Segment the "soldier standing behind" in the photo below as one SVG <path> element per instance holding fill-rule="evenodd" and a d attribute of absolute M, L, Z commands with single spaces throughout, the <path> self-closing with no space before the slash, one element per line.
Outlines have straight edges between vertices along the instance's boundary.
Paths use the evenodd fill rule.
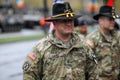
<path fill-rule="evenodd" d="M 78 27 L 77 25 L 78 29 L 78 33 L 79 33 L 85 37 L 88 33 L 87 27 L 88 29 L 87 21 L 86 20 L 82 20 L 78 22 Z"/>
<path fill-rule="evenodd" d="M 115 9 L 113 7 L 107 6 L 102 6 L 100 9 L 99 14 L 98 14 L 92 17 L 94 18 L 94 19 L 98 21 L 99 27 L 100 25 L 99 29 L 96 30 L 88 35 L 86 39 L 86 43 L 92 48 L 96 56 L 98 62 L 98 66 L 96 70 L 98 72 L 99 76 L 99 80 L 120 80 L 120 79 L 118 79 L 120 72 L 120 33 L 116 30 L 114 26 L 115 22 L 114 19 L 119 17 L 118 16 L 117 14 L 116 16 Z"/>
<path fill-rule="evenodd" d="M 53 22 L 55 29 L 55 30 L 45 38 L 41 39 L 36 45 L 26 58 L 26 60 L 23 65 L 23 80 L 85 80 L 85 73 L 86 71 L 89 72 L 89 80 L 96 80 L 96 73 L 94 72 L 95 64 L 95 59 L 92 54 L 92 50 L 87 46 L 83 44 L 83 39 L 78 36 L 78 34 L 74 33 L 73 34 L 74 22 L 75 15 L 74 15 L 69 3 L 67 2 L 62 2 L 60 3 L 55 3 L 53 6 L 53 16 L 49 19 L 48 19 L 45 21 L 52 22 Z"/>

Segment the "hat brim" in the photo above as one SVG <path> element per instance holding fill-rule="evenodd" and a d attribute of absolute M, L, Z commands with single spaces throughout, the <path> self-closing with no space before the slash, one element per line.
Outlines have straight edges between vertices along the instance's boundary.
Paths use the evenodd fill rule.
<path fill-rule="evenodd" d="M 53 18 L 51 17 L 47 19 L 45 19 L 46 22 L 50 22 L 58 20 L 75 20 L 73 19 L 83 16 L 81 15 L 74 15 L 74 17 L 71 17 L 67 18 L 64 16 Z"/>
<path fill-rule="evenodd" d="M 100 18 L 98 17 L 105 16 L 111 18 L 113 18 L 113 16 L 109 14 L 98 14 L 94 16 L 93 15 L 93 19 L 98 20 Z"/>

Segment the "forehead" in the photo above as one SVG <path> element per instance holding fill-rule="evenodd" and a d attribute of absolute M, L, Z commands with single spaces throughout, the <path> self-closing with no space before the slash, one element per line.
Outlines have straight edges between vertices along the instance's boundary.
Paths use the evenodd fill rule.
<path fill-rule="evenodd" d="M 114 18 L 106 16 L 102 16 L 98 19 L 100 19 L 108 21 L 114 21 Z"/>
<path fill-rule="evenodd" d="M 100 16 L 99 19 L 114 19 L 114 18 L 106 16 Z"/>

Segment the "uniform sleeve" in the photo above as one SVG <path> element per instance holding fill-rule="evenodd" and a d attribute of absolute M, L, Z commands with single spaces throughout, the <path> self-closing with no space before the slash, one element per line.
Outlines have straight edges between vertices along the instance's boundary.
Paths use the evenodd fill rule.
<path fill-rule="evenodd" d="M 118 33 L 118 38 L 119 48 L 120 46 L 120 30 Z"/>
<path fill-rule="evenodd" d="M 120 30 L 118 33 L 118 46 L 120 49 Z M 119 71 L 118 80 L 120 80 L 120 57 L 119 60 Z M 120 54 L 120 50 L 119 48 L 119 52 Z"/>
<path fill-rule="evenodd" d="M 86 45 L 85 49 L 87 54 L 86 55 L 86 69 L 85 70 L 86 74 L 85 72 L 86 78 L 86 80 L 98 80 L 97 66 L 97 61 L 95 56 L 92 50 L 89 46 Z"/>
<path fill-rule="evenodd" d="M 41 54 L 37 49 L 36 47 L 34 48 L 33 49 L 27 56 L 25 61 L 23 65 L 23 80 L 41 80 L 42 78 L 42 67 L 41 63 L 42 63 L 41 57 L 40 53 Z"/>

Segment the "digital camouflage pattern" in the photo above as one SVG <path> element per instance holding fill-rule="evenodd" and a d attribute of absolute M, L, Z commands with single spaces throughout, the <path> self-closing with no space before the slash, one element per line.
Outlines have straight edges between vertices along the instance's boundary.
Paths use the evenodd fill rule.
<path fill-rule="evenodd" d="M 87 80 L 96 80 L 96 72 L 94 72 L 94 70 L 96 66 L 95 59 L 94 59 L 92 54 L 93 54 L 92 50 L 87 46 L 84 45 L 83 42 L 82 38 L 81 38 L 75 33 L 72 34 L 72 39 L 68 42 L 63 42 L 54 36 L 52 32 L 47 38 L 44 38 L 38 42 L 31 52 L 26 58 L 26 59 L 23 65 L 23 80 L 85 80 L 85 74 L 87 71 L 89 79 Z"/>
<path fill-rule="evenodd" d="M 120 78 L 118 79 L 118 78 L 120 75 L 120 32 L 116 31 L 111 31 L 111 35 L 106 35 L 100 32 L 98 28 L 97 30 L 88 35 L 86 39 L 86 43 L 92 48 L 96 56 L 98 63 L 98 67 L 96 68 L 96 72 L 98 72 L 99 76 L 99 80 L 116 80 L 120 80 Z"/>

